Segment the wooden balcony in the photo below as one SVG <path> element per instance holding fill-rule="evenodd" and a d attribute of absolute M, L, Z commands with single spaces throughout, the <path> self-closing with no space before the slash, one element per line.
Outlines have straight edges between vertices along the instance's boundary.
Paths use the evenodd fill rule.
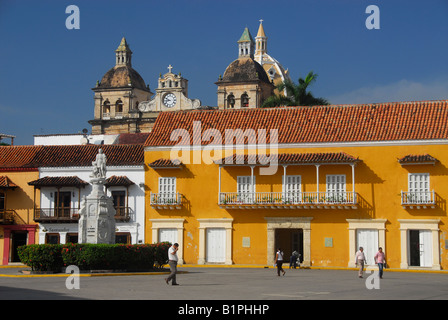
<path fill-rule="evenodd" d="M 9 225 L 14 223 L 14 215 L 17 213 L 13 210 L 0 209 L 0 225 Z"/>
<path fill-rule="evenodd" d="M 62 208 L 58 209 L 52 208 L 35 208 L 34 220 L 35 222 L 48 223 L 77 223 L 79 219 L 79 208 Z M 131 209 L 128 207 L 115 207 L 116 213 L 115 217 L 116 221 L 125 222 L 129 222 L 130 218 Z"/>
<path fill-rule="evenodd" d="M 127 207 L 115 207 L 116 212 L 115 216 L 115 220 L 117 221 L 124 222 L 128 222 L 130 219 L 131 208 Z"/>
<path fill-rule="evenodd" d="M 74 223 L 78 222 L 79 218 L 79 208 L 36 208 L 34 214 L 34 221 L 44 223 Z"/>
<path fill-rule="evenodd" d="M 182 194 L 178 193 L 151 193 L 150 196 L 150 204 L 152 208 L 161 209 L 181 209 L 182 205 Z"/>
<path fill-rule="evenodd" d="M 411 209 L 415 208 L 418 209 L 435 208 L 436 204 L 435 198 L 435 194 L 434 190 L 430 191 L 426 191 L 418 192 L 415 191 L 411 192 L 401 191 L 401 203 L 403 208 L 407 208 Z"/>
<path fill-rule="evenodd" d="M 357 209 L 357 192 L 296 192 L 292 193 L 278 192 L 231 193 L 221 192 L 219 196 L 219 207 L 227 209 L 337 209 Z"/>

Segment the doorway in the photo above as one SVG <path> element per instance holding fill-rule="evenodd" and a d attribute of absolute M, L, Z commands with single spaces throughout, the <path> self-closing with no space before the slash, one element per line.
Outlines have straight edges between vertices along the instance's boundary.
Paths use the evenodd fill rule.
<path fill-rule="evenodd" d="M 275 249 L 274 256 L 278 248 L 281 248 L 284 254 L 284 262 L 288 262 L 293 252 L 296 251 L 299 253 L 300 262 L 303 262 L 304 255 L 303 248 L 303 229 L 291 229 L 275 229 Z"/>
<path fill-rule="evenodd" d="M 11 262 L 21 262 L 18 253 L 18 247 L 22 246 L 27 244 L 28 232 L 26 231 L 13 231 L 11 234 L 11 249 L 12 247 L 11 254 Z"/>
<path fill-rule="evenodd" d="M 409 265 L 411 266 L 428 267 L 432 267 L 432 251 L 431 230 L 409 230 Z"/>
<path fill-rule="evenodd" d="M 225 263 L 226 259 L 226 229 L 222 228 L 208 228 L 206 231 L 206 261 L 209 263 Z"/>
<path fill-rule="evenodd" d="M 73 194 L 69 191 L 60 192 L 62 191 L 58 192 L 55 192 L 55 205 L 54 203 L 55 211 L 55 216 L 57 217 L 64 218 L 68 218 L 70 217 L 71 205 L 71 194 Z"/>

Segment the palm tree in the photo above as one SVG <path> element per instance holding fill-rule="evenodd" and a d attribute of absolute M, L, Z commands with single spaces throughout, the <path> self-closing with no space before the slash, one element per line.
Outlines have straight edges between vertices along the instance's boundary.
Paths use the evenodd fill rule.
<path fill-rule="evenodd" d="M 267 107 L 286 106 L 303 106 L 326 105 L 330 105 L 329 101 L 323 98 L 318 98 L 314 97 L 312 93 L 306 90 L 316 79 L 318 75 L 310 71 L 304 79 L 300 78 L 298 80 L 299 83 L 297 84 L 289 80 L 286 80 L 280 84 L 276 86 L 276 87 L 280 94 L 271 96 L 265 100 L 262 106 L 263 108 Z M 286 92 L 286 96 L 280 93 L 282 92 Z"/>

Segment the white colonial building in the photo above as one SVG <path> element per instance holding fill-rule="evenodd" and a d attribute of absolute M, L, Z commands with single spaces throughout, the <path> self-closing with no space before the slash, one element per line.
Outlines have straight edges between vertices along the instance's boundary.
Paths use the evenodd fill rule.
<path fill-rule="evenodd" d="M 34 194 L 40 194 L 40 199 L 35 199 L 34 220 L 39 223 L 39 243 L 59 243 L 78 242 L 78 227 L 79 211 L 83 197 L 89 195 L 92 189 L 90 182 L 92 170 L 91 164 L 100 147 L 107 156 L 106 192 L 108 196 L 113 198 L 116 215 L 116 242 L 132 244 L 144 243 L 145 209 L 145 193 L 144 189 L 145 181 L 143 157 L 143 147 L 139 145 L 72 145 L 70 146 L 41 146 L 42 151 L 37 156 L 39 172 L 39 179 L 29 182 L 36 189 L 40 189 L 40 193 L 35 192 Z"/>

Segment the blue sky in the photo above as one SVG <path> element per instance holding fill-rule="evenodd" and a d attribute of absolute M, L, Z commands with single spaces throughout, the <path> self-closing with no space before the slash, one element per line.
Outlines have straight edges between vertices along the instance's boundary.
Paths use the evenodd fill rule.
<path fill-rule="evenodd" d="M 261 18 L 268 38 L 268 53 L 288 69 L 294 82 L 312 70 L 320 76 L 311 89 L 316 96 L 327 98 L 332 104 L 350 104 L 395 101 L 448 99 L 448 0 L 419 1 L 415 0 L 243 0 L 217 1 L 213 0 L 129 1 L 102 0 L 92 1 L 58 1 L 0 0 L 0 133 L 16 135 L 15 144 L 33 144 L 33 134 L 79 133 L 83 128 L 92 129 L 87 121 L 93 118 L 93 93 L 91 89 L 115 63 L 115 50 L 124 35 L 133 51 L 133 65 L 154 93 L 159 73 L 166 73 L 168 64 L 174 65 L 173 72 L 181 72 L 189 81 L 189 97 L 201 99 L 203 105 L 217 106 L 216 82 L 225 69 L 237 56 L 237 41 L 247 26 L 255 38 Z M 374 4 L 380 9 L 380 30 L 368 30 L 365 25 L 367 6 Z M 73 4 L 80 9 L 80 30 L 68 30 L 64 24 L 67 18 L 66 7 Z"/>

